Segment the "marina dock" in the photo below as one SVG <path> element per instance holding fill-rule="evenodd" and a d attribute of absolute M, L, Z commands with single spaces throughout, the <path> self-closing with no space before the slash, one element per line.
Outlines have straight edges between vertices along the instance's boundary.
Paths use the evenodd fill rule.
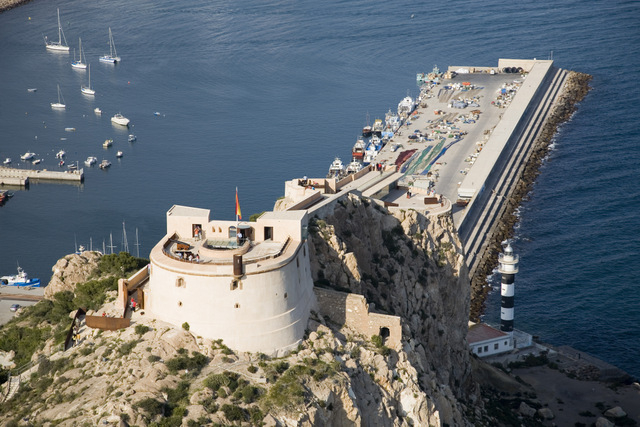
<path fill-rule="evenodd" d="M 28 186 L 30 180 L 43 181 L 53 181 L 79 183 L 83 182 L 84 178 L 84 173 L 83 169 L 71 171 L 58 171 L 40 170 L 24 169 L 4 167 L 0 167 L 0 186 L 17 186 L 24 187 Z"/>
<path fill-rule="evenodd" d="M 306 181 L 318 184 L 315 191 L 298 192 L 293 181 L 287 184 L 285 195 L 294 202 L 289 209 L 306 209 L 322 216 L 323 208 L 337 201 L 342 195 L 352 192 L 381 201 L 389 209 L 415 209 L 431 215 L 450 211 L 464 247 L 471 277 L 482 272 L 478 269 L 486 255 L 507 208 L 509 199 L 518 185 L 542 129 L 554 104 L 561 97 L 569 72 L 553 66 L 553 60 L 499 59 L 497 67 L 450 66 L 438 79 L 424 81 L 414 109 L 403 120 L 401 127 L 392 133 L 371 164 L 382 168 L 382 172 L 368 172 L 347 182 L 343 179 L 331 184 L 331 179 L 311 179 Z"/>

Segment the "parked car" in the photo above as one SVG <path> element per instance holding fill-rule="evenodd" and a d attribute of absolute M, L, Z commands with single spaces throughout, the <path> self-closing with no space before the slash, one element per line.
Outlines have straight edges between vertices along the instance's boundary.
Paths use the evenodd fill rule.
<path fill-rule="evenodd" d="M 15 312 L 21 307 L 19 304 L 13 304 L 12 306 L 11 304 L 10 311 Z"/>

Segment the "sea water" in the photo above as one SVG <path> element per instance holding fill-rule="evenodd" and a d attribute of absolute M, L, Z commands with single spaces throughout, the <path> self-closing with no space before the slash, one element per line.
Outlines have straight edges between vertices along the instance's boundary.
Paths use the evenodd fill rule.
<path fill-rule="evenodd" d="M 19 155 L 31 150 L 44 160 L 39 168 L 58 169 L 55 153 L 64 148 L 68 164 L 94 156 L 114 163 L 108 171 L 85 167 L 85 182 L 81 185 L 34 183 L 0 208 L 0 274 L 12 274 L 18 262 L 30 275 L 49 280 L 53 263 L 79 246 L 121 250 L 125 230 L 130 251 L 145 256 L 165 232 L 165 212 L 175 203 L 211 209 L 212 218 L 233 219 L 237 186 L 243 217 L 270 209 L 284 191 L 284 180 L 303 176 L 323 176 L 336 155 L 348 162 L 351 147 L 367 119 L 381 118 L 405 96 L 418 94 L 414 74 L 449 65 L 496 66 L 498 58 L 553 58 L 557 66 L 593 74 L 592 90 L 569 123 L 563 126 L 532 193 L 521 209 L 521 220 L 514 246 L 521 259 L 516 285 L 516 326 L 554 344 L 568 344 L 604 359 L 640 377 L 640 293 L 635 273 L 639 268 L 639 193 L 638 82 L 640 36 L 637 27 L 640 10 L 637 2 L 534 1 L 514 3 L 503 1 L 434 3 L 367 1 L 341 2 L 204 2 L 86 2 L 74 0 L 33 2 L 0 14 L 0 158 L 11 157 L 20 166 Z M 81 36 L 96 96 L 81 95 L 80 87 L 87 84 L 87 73 L 70 68 L 73 54 L 46 52 L 42 36 L 57 39 L 56 8 L 60 8 L 63 30 L 73 50 Z M 109 26 L 122 62 L 114 66 L 97 62 L 108 50 Z M 486 320 L 495 323 L 500 315 L 496 293 L 487 301 Z M 132 120 L 130 130 L 111 125 L 109 118 L 119 111 Z M 56 101 L 58 83 L 68 108 L 53 112 L 49 104 Z M 113 148 L 102 149 L 103 140 L 113 138 Z M 127 142 L 128 132 L 138 136 L 136 143 Z M 125 152 L 121 161 L 114 158 L 117 150 Z M 94 107 L 102 108 L 102 116 L 94 115 Z"/>

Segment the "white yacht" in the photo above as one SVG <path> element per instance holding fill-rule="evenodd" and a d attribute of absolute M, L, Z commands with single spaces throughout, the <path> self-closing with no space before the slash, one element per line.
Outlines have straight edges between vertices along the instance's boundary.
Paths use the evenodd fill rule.
<path fill-rule="evenodd" d="M 98 107 L 97 106 L 94 110 L 94 112 L 96 115 L 100 115 L 102 114 L 102 110 Z"/>
<path fill-rule="evenodd" d="M 13 160 L 9 157 L 8 157 L 3 161 L 4 162 L 2 163 L 6 165 L 11 163 L 12 161 Z"/>
<path fill-rule="evenodd" d="M 130 122 L 130 120 L 122 115 L 121 113 L 116 113 L 111 119 L 112 123 L 117 124 L 123 126 L 128 126 Z"/>
<path fill-rule="evenodd" d="M 84 162 L 86 166 L 91 166 L 97 163 L 97 158 L 92 156 L 89 156 Z"/>
<path fill-rule="evenodd" d="M 63 32 L 60 20 L 59 8 L 57 11 L 58 27 L 59 38 L 57 42 L 55 41 L 49 41 L 45 35 L 45 40 L 46 48 L 50 50 L 61 52 L 67 52 L 70 50 Z"/>
<path fill-rule="evenodd" d="M 99 59 L 100 62 L 110 63 L 114 64 L 120 61 L 121 59 L 117 54 L 117 53 L 110 26 L 109 29 L 109 37 L 110 53 L 107 55 L 101 56 Z"/>
<path fill-rule="evenodd" d="M 340 158 L 336 157 L 332 163 L 329 169 L 329 171 L 327 177 L 329 178 L 336 177 L 340 177 L 344 172 L 344 166 Z"/>
<path fill-rule="evenodd" d="M 75 49 L 74 52 L 74 60 L 71 64 L 72 68 L 79 69 L 87 69 L 87 65 L 86 60 L 83 53 L 81 40 L 79 37 L 79 58 L 76 62 L 75 55 Z"/>
<path fill-rule="evenodd" d="M 35 157 L 35 153 L 31 152 L 27 152 L 21 156 L 21 159 L 25 161 L 33 159 Z"/>
<path fill-rule="evenodd" d="M 416 105 L 414 99 L 409 96 L 406 96 L 398 105 L 398 114 L 401 116 L 407 117 L 414 110 Z"/>
<path fill-rule="evenodd" d="M 123 152 L 121 151 L 117 151 L 116 156 L 118 158 L 122 158 L 123 156 Z"/>
<path fill-rule="evenodd" d="M 359 172 L 363 167 L 362 163 L 355 159 L 347 166 L 346 171 L 347 174 L 351 174 Z"/>
<path fill-rule="evenodd" d="M 81 86 L 81 92 L 86 95 L 95 95 L 95 89 L 94 91 L 91 87 L 90 65 L 89 64 L 88 77 L 88 86 Z"/>
<path fill-rule="evenodd" d="M 66 109 L 66 105 L 60 89 L 59 85 L 57 86 L 58 94 L 58 102 L 56 103 L 52 103 L 50 104 L 52 109 Z"/>

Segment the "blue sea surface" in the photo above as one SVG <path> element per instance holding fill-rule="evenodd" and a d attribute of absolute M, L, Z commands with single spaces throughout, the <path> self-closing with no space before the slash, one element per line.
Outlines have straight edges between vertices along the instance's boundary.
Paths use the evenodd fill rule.
<path fill-rule="evenodd" d="M 94 156 L 114 162 L 109 171 L 85 167 L 85 182 L 81 186 L 35 183 L 0 208 L 0 274 L 13 274 L 18 262 L 30 275 L 49 280 L 52 264 L 80 244 L 102 250 L 112 237 L 117 250 L 122 247 L 124 222 L 130 250 L 145 257 L 165 232 L 165 212 L 175 203 L 211 209 L 212 218 L 233 219 L 236 186 L 244 216 L 270 209 L 284 191 L 284 181 L 300 176 L 324 176 L 335 155 L 346 159 L 367 117 L 381 118 L 408 93 L 416 96 L 415 73 L 449 65 L 492 66 L 501 58 L 547 58 L 552 55 L 557 66 L 593 74 L 592 90 L 571 120 L 562 127 L 532 193 L 523 206 L 514 248 L 521 256 L 520 272 L 516 278 L 516 326 L 554 344 L 567 344 L 605 359 L 640 378 L 640 292 L 636 273 L 640 268 L 640 190 L 640 151 L 638 127 L 640 64 L 640 4 L 633 1 L 505 1 L 426 3 L 402 1 L 304 2 L 279 1 L 214 2 L 41 0 L 0 14 L 0 159 L 12 157 L 16 166 L 22 153 L 32 151 L 45 161 L 39 167 L 56 170 L 55 152 L 65 149 L 68 163 Z M 79 93 L 88 76 L 69 67 L 73 54 L 47 53 L 42 37 L 56 38 L 56 7 L 60 10 L 65 35 L 72 49 L 82 39 L 96 96 L 92 99 Z M 114 66 L 97 62 L 108 49 L 109 26 L 122 62 Z M 133 122 L 129 131 L 111 125 L 109 118 L 120 111 Z M 496 322 L 500 314 L 495 292 L 488 301 L 486 320 Z M 59 83 L 68 109 L 54 112 L 48 104 L 56 100 Z M 104 150 L 101 144 L 106 138 L 114 138 L 114 147 Z M 126 142 L 128 132 L 138 135 L 135 143 Z M 125 152 L 121 161 L 114 158 L 117 150 Z M 101 117 L 92 112 L 96 106 L 104 110 Z M 140 246 L 134 247 L 137 228 Z"/>

